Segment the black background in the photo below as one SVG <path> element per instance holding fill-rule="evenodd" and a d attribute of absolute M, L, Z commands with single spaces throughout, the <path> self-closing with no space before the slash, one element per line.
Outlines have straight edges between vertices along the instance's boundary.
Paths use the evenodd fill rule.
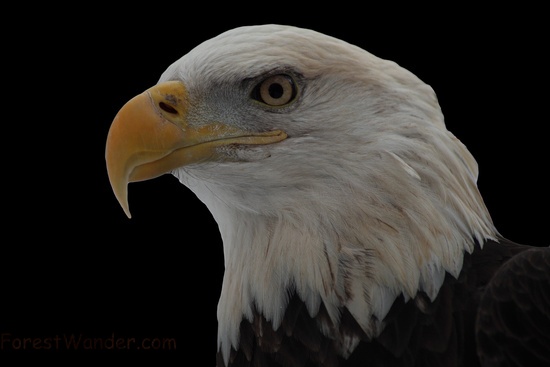
<path fill-rule="evenodd" d="M 210 3 L 201 8 L 176 8 L 160 3 L 118 12 L 111 9 L 33 9 L 34 16 L 21 19 L 16 29 L 6 30 L 8 51 L 4 58 L 13 65 L 6 69 L 4 157 L 4 212 L 1 257 L 0 332 L 6 339 L 0 357 L 54 359 L 145 361 L 175 364 L 198 358 L 199 364 L 215 365 L 217 321 L 216 310 L 223 274 L 223 254 L 217 226 L 202 203 L 173 177 L 166 175 L 152 181 L 129 185 L 129 198 L 133 219 L 127 219 L 110 189 L 104 162 L 105 141 L 112 118 L 127 100 L 156 83 L 164 69 L 199 43 L 235 26 L 268 23 L 290 24 L 314 29 L 357 45 L 382 58 L 391 59 L 415 73 L 436 90 L 449 129 L 470 148 L 480 166 L 479 186 L 497 227 L 503 235 L 517 242 L 535 245 L 548 245 L 548 149 L 547 136 L 548 114 L 547 23 L 541 19 L 542 10 L 527 8 L 422 10 L 356 8 L 324 9 L 324 14 L 295 10 L 289 5 L 268 10 L 224 9 Z M 114 334 L 118 338 L 174 338 L 176 350 L 82 350 L 46 349 L 46 338 L 77 336 L 106 339 Z M 37 347 L 17 348 L 17 342 L 27 338 L 38 341 Z"/>

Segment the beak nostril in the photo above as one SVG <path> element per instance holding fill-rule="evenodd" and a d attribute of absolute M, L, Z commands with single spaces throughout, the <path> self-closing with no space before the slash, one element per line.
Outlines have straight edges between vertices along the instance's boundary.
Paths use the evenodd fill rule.
<path fill-rule="evenodd" d="M 166 112 L 172 114 L 178 114 L 178 111 L 173 107 L 168 104 L 164 103 L 165 102 L 160 102 L 159 105 L 160 108 Z"/>

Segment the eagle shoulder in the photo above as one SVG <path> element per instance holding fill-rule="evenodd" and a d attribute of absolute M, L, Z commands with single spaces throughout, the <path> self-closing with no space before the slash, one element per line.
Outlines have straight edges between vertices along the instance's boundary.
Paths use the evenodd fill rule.
<path fill-rule="evenodd" d="M 494 316 L 488 306 L 502 307 L 505 301 L 492 296 L 493 292 L 509 294 L 508 298 L 518 297 L 521 292 L 528 292 L 533 285 L 546 292 L 538 295 L 535 301 L 542 308 L 537 315 L 528 316 L 526 321 L 533 322 L 546 311 L 546 322 L 548 322 L 549 290 L 548 286 L 550 257 L 550 249 L 542 250 L 525 246 L 500 238 L 498 242 L 489 239 L 481 248 L 478 244 L 472 254 L 464 253 L 464 266 L 458 278 L 447 273 L 437 297 L 432 301 L 426 293 L 419 291 L 416 297 L 406 300 L 402 295 L 397 297 L 384 320 L 384 330 L 375 338 L 368 338 L 350 312 L 344 306 L 341 310 L 340 325 L 334 326 L 323 304 L 316 316 L 311 317 L 304 302 L 294 291 L 289 293 L 289 302 L 280 327 L 274 330 L 271 323 L 255 308 L 253 321 L 242 320 L 240 326 L 240 342 L 237 350 L 232 348 L 228 366 L 362 366 L 369 360 L 373 366 L 482 366 L 477 354 L 476 335 L 484 343 L 484 332 L 504 332 L 496 329 L 487 331 L 486 322 L 490 325 Z M 340 343 L 344 343 L 348 340 L 359 340 L 350 356 L 345 359 L 340 353 Z M 500 281 L 500 277 L 517 277 L 516 293 L 507 290 L 513 280 Z M 514 306 L 520 311 L 531 310 L 535 303 L 520 304 L 521 296 Z M 225 366 L 221 352 L 218 352 L 218 366 Z M 546 339 L 541 334 L 534 346 L 528 345 L 534 348 Z M 499 319 L 497 325 L 509 322 Z M 480 321 L 480 328 L 476 327 L 476 319 Z M 528 272 L 532 279 L 524 277 Z M 486 358 L 481 350 L 482 361 Z M 480 316 L 476 315 L 480 305 Z M 547 326 L 541 324 L 542 331 Z"/>
<path fill-rule="evenodd" d="M 477 347 L 482 366 L 550 366 L 550 247 L 533 247 L 521 252 L 502 265 L 492 278 L 481 297 L 477 319 L 476 329 Z"/>

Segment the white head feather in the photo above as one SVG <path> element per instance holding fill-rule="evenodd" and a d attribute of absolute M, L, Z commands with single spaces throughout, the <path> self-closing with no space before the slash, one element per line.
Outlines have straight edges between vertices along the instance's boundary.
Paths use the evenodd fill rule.
<path fill-rule="evenodd" d="M 294 289 L 305 302 L 311 315 L 316 315 L 322 301 L 336 326 L 342 308 L 346 307 L 369 336 L 376 336 L 383 328 L 383 320 L 396 296 L 403 294 L 407 300 L 422 290 L 434 299 L 447 272 L 457 277 L 461 269 L 464 251 L 472 252 L 475 240 L 482 244 L 485 238 L 495 238 L 497 233 L 476 186 L 477 164 L 463 144 L 447 129 L 433 89 L 407 70 L 345 42 L 310 30 L 284 26 L 267 25 L 237 28 L 224 33 L 200 45 L 169 67 L 159 81 L 183 80 L 189 92 L 191 124 L 219 121 L 252 130 L 283 129 L 290 137 L 283 142 L 267 146 L 227 148 L 227 161 L 189 166 L 172 172 L 205 203 L 218 223 L 223 242 L 226 269 L 218 310 L 219 331 L 218 343 L 227 361 L 230 349 L 239 344 L 239 325 L 242 318 L 252 319 L 252 307 L 256 307 L 277 329 L 284 315 L 289 289 Z M 250 88 L 262 75 L 283 71 L 295 76 L 298 84 L 297 102 L 275 112 L 268 112 L 250 101 Z M 342 354 L 350 353 L 358 341 L 341 338 Z M 325 334 L 337 334 L 336 330 L 326 327 Z"/>

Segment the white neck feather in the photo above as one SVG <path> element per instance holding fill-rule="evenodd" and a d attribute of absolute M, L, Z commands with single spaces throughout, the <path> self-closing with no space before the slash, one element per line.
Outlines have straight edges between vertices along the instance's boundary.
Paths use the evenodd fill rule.
<path fill-rule="evenodd" d="M 439 163 L 392 152 L 380 153 L 370 166 L 370 174 L 355 175 L 347 169 L 349 181 L 343 183 L 324 181 L 323 186 L 305 188 L 298 193 L 285 192 L 284 188 L 271 188 L 270 195 L 243 185 L 227 186 L 176 174 L 208 207 L 219 225 L 224 245 L 225 273 L 218 309 L 219 332 L 218 344 L 227 359 L 231 347 L 237 349 L 239 341 L 239 325 L 243 317 L 252 322 L 252 306 L 256 307 L 275 328 L 279 326 L 285 311 L 289 289 L 294 289 L 306 305 L 311 316 L 316 316 L 322 301 L 334 325 L 338 325 L 341 307 L 346 307 L 355 318 L 368 336 L 377 336 L 383 327 L 382 321 L 397 296 L 403 294 L 406 299 L 414 297 L 419 290 L 425 292 L 433 299 L 437 294 L 447 272 L 457 277 L 461 269 L 464 251 L 472 252 L 475 238 L 481 244 L 485 238 L 495 238 L 496 232 L 475 185 L 476 165 L 460 142 L 445 132 L 449 139 L 448 158 Z M 352 351 L 357 341 L 347 340 L 341 347 L 344 355 Z M 262 164 L 271 165 L 268 157 Z M 243 207 L 243 202 L 249 203 L 251 207 Z M 224 171 L 218 164 L 215 170 Z"/>

